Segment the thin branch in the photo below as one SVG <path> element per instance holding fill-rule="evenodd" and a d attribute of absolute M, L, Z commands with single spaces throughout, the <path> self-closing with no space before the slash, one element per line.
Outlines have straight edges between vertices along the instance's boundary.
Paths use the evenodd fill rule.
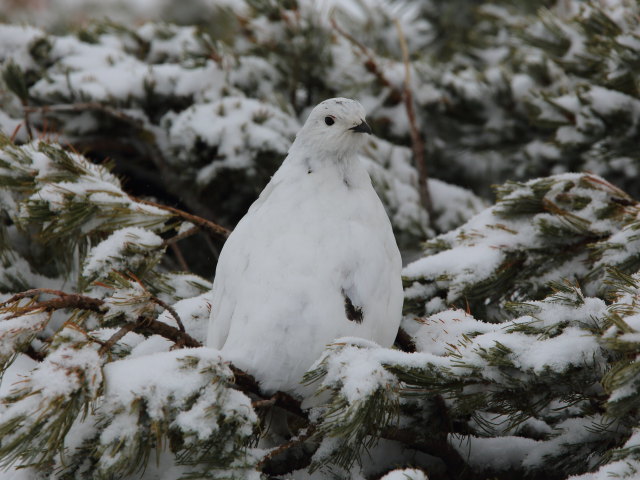
<path fill-rule="evenodd" d="M 137 327 L 137 323 L 127 323 L 122 327 L 105 342 L 102 345 L 99 351 L 99 354 L 102 355 L 110 351 L 113 346 L 128 333 L 132 331 Z"/>
<path fill-rule="evenodd" d="M 179 246 L 175 243 L 170 243 L 170 247 L 178 262 L 180 269 L 185 272 L 190 272 L 190 269 L 188 264 Z"/>
<path fill-rule="evenodd" d="M 621 196 L 627 196 L 625 192 L 607 181 L 593 174 L 587 174 L 584 178 L 589 181 L 603 186 L 615 193 Z"/>
<path fill-rule="evenodd" d="M 204 235 L 204 239 L 206 244 L 214 258 L 215 261 L 217 262 L 219 258 L 220 253 L 220 249 L 216 247 L 216 246 L 209 235 Z"/>
<path fill-rule="evenodd" d="M 14 303 L 21 299 L 28 297 L 33 297 L 43 293 L 61 296 L 67 295 L 66 293 L 58 290 L 43 288 L 35 288 L 37 289 L 32 289 L 21 292 L 14 295 L 10 298 L 4 302 L 0 303 L 0 309 L 11 303 Z"/>
<path fill-rule="evenodd" d="M 101 308 L 103 304 L 102 300 L 92 298 L 76 294 L 71 294 L 60 298 L 37 302 L 44 308 L 44 310 L 49 311 L 61 309 L 78 309 L 92 311 L 98 313 L 103 313 Z"/>
<path fill-rule="evenodd" d="M 401 91 L 394 86 L 384 74 L 382 69 L 379 66 L 374 56 L 368 48 L 354 37 L 343 29 L 342 29 L 333 16 L 331 16 L 330 19 L 331 24 L 335 31 L 342 36 L 358 49 L 366 58 L 365 66 L 367 70 L 373 74 L 381 84 L 391 90 L 390 96 L 394 97 L 396 99 L 400 99 L 402 95 Z"/>
<path fill-rule="evenodd" d="M 32 311 L 38 309 L 42 309 L 48 311 L 60 309 L 69 308 L 88 310 L 101 313 L 101 306 L 105 303 L 101 300 L 77 294 L 69 294 L 59 290 L 48 289 L 44 288 L 39 288 L 21 292 L 13 296 L 5 302 L 0 303 L 0 309 L 11 303 L 14 303 L 23 298 L 30 297 L 34 297 L 41 294 L 49 294 L 58 296 L 60 298 L 41 301 L 38 300 L 36 304 L 19 310 Z"/>
<path fill-rule="evenodd" d="M 433 225 L 434 217 L 434 212 L 428 182 L 428 174 L 426 164 L 425 146 L 418 127 L 414 107 L 413 95 L 411 90 L 410 67 L 410 62 L 407 44 L 401 25 L 397 19 L 393 19 L 397 29 L 404 63 L 405 73 L 402 96 L 409 123 L 409 127 L 415 166 L 418 171 L 418 188 L 422 205 L 427 211 L 429 215 L 429 222 Z"/>
<path fill-rule="evenodd" d="M 230 230 L 204 218 L 191 214 L 179 209 L 157 203 L 152 201 L 140 199 L 133 197 L 131 197 L 134 201 L 156 207 L 170 212 L 184 219 L 209 231 L 215 235 L 226 239 L 230 235 L 231 231 Z"/>
<path fill-rule="evenodd" d="M 183 239 L 193 235 L 201 230 L 199 226 L 195 226 L 181 233 L 167 239 L 163 241 L 163 246 L 169 246 L 175 244 Z"/>
<path fill-rule="evenodd" d="M 124 113 L 115 108 L 95 102 L 84 102 L 82 103 L 60 104 L 37 106 L 24 106 L 25 112 L 36 112 L 44 114 L 52 112 L 75 112 L 87 110 L 95 110 L 105 113 L 131 124 L 139 124 L 140 120 Z"/>
<path fill-rule="evenodd" d="M 271 397 L 271 398 L 252 401 L 251 405 L 253 409 L 262 408 L 267 408 L 275 405 L 275 398 Z"/>
<path fill-rule="evenodd" d="M 197 340 L 185 332 L 182 331 L 177 328 L 153 319 L 145 318 L 144 321 L 136 325 L 136 329 L 139 333 L 156 334 L 168 339 L 181 346 L 192 348 L 202 347 L 202 343 Z"/>
<path fill-rule="evenodd" d="M 21 127 L 22 127 L 22 123 L 18 123 L 16 127 L 15 127 L 11 136 L 10 135 L 10 140 L 13 144 L 14 143 L 17 136 Z"/>
<path fill-rule="evenodd" d="M 27 103 L 26 99 L 21 99 L 21 101 L 23 108 L 24 118 L 24 122 L 29 140 L 33 140 L 33 129 L 32 129 L 29 117 L 29 106 Z"/>
<path fill-rule="evenodd" d="M 177 323 L 180 331 L 184 333 L 185 329 L 182 321 L 178 314 L 174 308 L 158 298 L 152 295 L 151 301 L 164 308 L 173 316 Z"/>
<path fill-rule="evenodd" d="M 259 469 L 272 459 L 277 456 L 285 452 L 295 446 L 305 442 L 314 434 L 316 425 L 312 424 L 306 429 L 305 433 L 299 435 L 291 439 L 290 441 L 270 450 L 256 465 Z"/>
<path fill-rule="evenodd" d="M 631 199 L 627 199 L 618 197 L 610 197 L 611 202 L 616 203 L 622 206 L 637 206 L 638 202 L 635 201 Z"/>
<path fill-rule="evenodd" d="M 56 295 L 60 298 L 40 301 L 26 307 L 19 308 L 17 314 L 21 314 L 40 309 L 48 311 L 69 308 L 93 311 L 97 313 L 104 313 L 102 308 L 104 304 L 103 300 L 78 294 L 70 294 L 58 290 L 46 289 L 32 289 L 15 295 L 8 300 L 0 304 L 0 308 L 26 297 L 33 297 L 42 293 Z M 175 309 L 156 297 L 150 297 L 152 301 L 169 311 L 178 324 L 179 328 L 172 327 L 162 322 L 144 317 L 138 321 L 127 325 L 133 325 L 135 329 L 142 329 L 157 334 L 182 345 L 190 347 L 201 347 L 201 343 L 186 333 L 181 320 Z"/>
<path fill-rule="evenodd" d="M 405 75 L 402 91 L 394 86 L 384 74 L 371 51 L 354 37 L 343 29 L 342 29 L 332 15 L 330 22 L 335 31 L 345 38 L 353 45 L 366 57 L 365 66 L 378 80 L 381 84 L 391 90 L 390 95 L 394 100 L 403 101 L 408 118 L 413 157 L 418 173 L 418 188 L 421 204 L 429 214 L 429 220 L 433 223 L 434 213 L 428 183 L 428 172 L 426 166 L 425 146 L 417 125 L 412 92 L 410 86 L 410 73 L 408 49 L 401 26 L 397 19 L 393 19 L 398 31 L 405 69 Z"/>

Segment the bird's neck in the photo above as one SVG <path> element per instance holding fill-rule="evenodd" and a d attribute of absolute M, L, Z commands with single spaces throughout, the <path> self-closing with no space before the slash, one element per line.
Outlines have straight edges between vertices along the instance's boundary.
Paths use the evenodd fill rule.
<path fill-rule="evenodd" d="M 309 141 L 305 142 L 298 137 L 291 146 L 289 150 L 289 156 L 297 162 L 301 161 L 317 169 L 326 167 L 334 169 L 336 164 L 341 168 L 350 168 L 351 165 L 358 163 L 357 154 L 360 144 L 355 142 L 346 148 L 334 149 L 324 143 L 316 141 Z"/>
<path fill-rule="evenodd" d="M 336 183 L 344 184 L 349 187 L 357 187 L 367 182 L 370 182 L 368 174 L 358 157 L 356 151 L 338 152 L 329 152 L 323 149 L 314 150 L 306 146 L 297 149 L 295 145 L 290 149 L 287 161 L 288 167 L 296 171 L 298 175 L 313 179 L 315 178 L 323 182 Z"/>

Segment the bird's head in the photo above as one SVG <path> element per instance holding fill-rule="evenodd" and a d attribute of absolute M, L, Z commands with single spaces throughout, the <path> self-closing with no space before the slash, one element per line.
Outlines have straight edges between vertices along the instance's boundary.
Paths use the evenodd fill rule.
<path fill-rule="evenodd" d="M 354 154 L 364 142 L 366 134 L 371 134 L 371 129 L 365 120 L 366 112 L 360 103 L 354 100 L 343 98 L 332 98 L 322 102 L 313 109 L 303 127 L 297 135 L 293 146 L 299 146 L 319 153 L 323 152 L 341 158 Z"/>

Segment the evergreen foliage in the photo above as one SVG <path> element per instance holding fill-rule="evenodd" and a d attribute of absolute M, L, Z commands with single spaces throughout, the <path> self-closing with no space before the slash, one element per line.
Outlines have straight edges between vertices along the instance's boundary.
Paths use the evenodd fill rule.
<path fill-rule="evenodd" d="M 637 478 L 640 471 L 640 216 L 637 145 L 640 103 L 637 75 L 640 53 L 638 4 L 626 0 L 553 2 L 360 0 L 351 2 L 201 0 L 187 4 L 158 0 L 158 14 L 131 2 L 108 19 L 79 24 L 61 8 L 31 16 L 41 27 L 17 26 L 27 11 L 17 4 L 0 14 L 13 24 L 0 24 L 0 465 L 22 479 L 329 478 L 468 480 Z M 344 338 L 329 346 L 304 379 L 319 392 L 305 403 L 281 393 L 267 398 L 254 380 L 203 344 L 209 319 L 211 279 L 221 244 L 278 166 L 311 106 L 330 96 L 351 96 L 363 101 L 375 132 L 361 157 L 388 212 L 405 256 L 405 316 L 395 349 L 385 349 L 357 338 Z M 432 204 L 424 204 L 419 147 L 425 147 Z M 87 0 L 76 11 L 97 7 Z M 151 22 L 126 22 L 149 15 Z"/>
<path fill-rule="evenodd" d="M 604 294 L 608 288 L 604 281 L 607 267 L 614 267 L 626 273 L 636 272 L 639 251 L 622 247 L 618 237 L 633 230 L 638 218 L 638 206 L 629 196 L 601 178 L 588 174 L 564 174 L 520 183 L 510 182 L 496 188 L 497 202 L 466 224 L 426 243 L 426 256 L 408 266 L 404 271 L 408 287 L 406 308 L 419 315 L 434 313 L 448 305 L 469 308 L 487 321 L 503 320 L 505 302 L 541 299 L 551 292 L 550 282 L 564 279 L 580 283 L 589 294 Z M 464 262 L 452 261 L 464 255 Z"/>

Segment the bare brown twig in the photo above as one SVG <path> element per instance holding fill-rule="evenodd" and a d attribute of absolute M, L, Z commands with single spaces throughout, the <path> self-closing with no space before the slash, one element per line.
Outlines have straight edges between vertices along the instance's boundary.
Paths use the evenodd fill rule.
<path fill-rule="evenodd" d="M 21 101 L 23 108 L 24 118 L 24 122 L 26 130 L 29 140 L 33 140 L 33 129 L 32 129 L 30 120 L 29 116 L 30 108 L 28 104 L 26 99 L 22 99 L 19 101 Z"/>
<path fill-rule="evenodd" d="M 173 245 L 181 240 L 190 236 L 200 231 L 200 227 L 195 226 L 181 233 L 167 239 L 163 241 L 163 246 Z"/>
<path fill-rule="evenodd" d="M 305 433 L 298 435 L 288 442 L 281 445 L 271 450 L 257 463 L 257 467 L 259 468 L 263 466 L 272 459 L 277 456 L 281 454 L 295 446 L 305 442 L 315 433 L 315 426 L 316 425 L 312 424 L 306 429 Z"/>
<path fill-rule="evenodd" d="M 397 29 L 403 56 L 403 61 L 405 68 L 405 76 L 402 91 L 394 86 L 384 74 L 371 51 L 354 37 L 343 29 L 342 29 L 332 15 L 330 22 L 335 31 L 346 39 L 359 50 L 366 59 L 365 66 L 378 80 L 382 85 L 390 89 L 389 95 L 393 101 L 403 101 L 408 118 L 414 163 L 418 172 L 418 188 L 421 204 L 429 214 L 429 221 L 433 224 L 434 212 L 429 189 L 424 140 L 422 138 L 417 123 L 412 92 L 410 85 L 410 68 L 407 44 L 400 24 L 397 19 L 393 19 Z"/>
<path fill-rule="evenodd" d="M 4 302 L 0 303 L 0 308 L 3 308 L 12 303 L 14 303 L 23 298 L 31 297 L 35 297 L 41 294 L 46 294 L 55 295 L 59 297 L 50 300 L 38 301 L 31 305 L 18 309 L 23 313 L 40 309 L 48 311 L 60 309 L 69 308 L 88 310 L 101 313 L 102 300 L 92 298 L 77 294 L 69 294 L 59 290 L 41 288 L 36 289 L 32 289 L 16 294 Z"/>
<path fill-rule="evenodd" d="M 433 207 L 428 182 L 428 174 L 426 164 L 425 145 L 417 125 L 410 77 L 410 63 L 408 49 L 402 28 L 398 20 L 393 19 L 397 30 L 403 57 L 403 61 L 405 69 L 405 73 L 402 96 L 409 122 L 409 126 L 414 163 L 418 172 L 418 188 L 422 205 L 427 211 L 429 215 L 429 221 L 433 225 L 434 215 Z"/>
<path fill-rule="evenodd" d="M 170 212 L 200 227 L 205 229 L 219 237 L 226 238 L 231 234 L 230 230 L 204 218 L 191 214 L 179 209 L 161 204 L 151 201 L 131 197 L 134 201 L 156 207 Z"/>
<path fill-rule="evenodd" d="M 260 408 L 265 408 L 273 406 L 276 403 L 275 398 L 271 397 L 272 398 L 265 399 L 261 399 L 253 401 L 251 404 L 253 409 Z"/>
<path fill-rule="evenodd" d="M 122 327 L 105 342 L 104 342 L 99 351 L 99 355 L 103 355 L 110 351 L 113 346 L 128 333 L 132 331 L 136 328 L 136 323 L 128 323 Z"/>
<path fill-rule="evenodd" d="M 33 297 L 40 294 L 50 294 L 54 295 L 63 296 L 67 295 L 66 293 L 58 290 L 43 288 L 35 288 L 37 289 L 32 289 L 21 292 L 14 295 L 10 298 L 4 302 L 0 303 L 0 309 L 11 303 L 14 303 L 21 299 L 29 297 Z"/>
<path fill-rule="evenodd" d="M 104 313 L 103 307 L 104 301 L 100 299 L 94 298 L 79 294 L 70 294 L 58 290 L 46 289 L 32 289 L 15 295 L 0 305 L 0 309 L 23 298 L 36 296 L 42 294 L 51 294 L 60 297 L 48 300 L 37 300 L 32 304 L 16 309 L 16 315 L 24 314 L 39 309 L 47 311 L 62 309 L 76 309 L 93 311 L 100 314 Z M 136 321 L 121 327 L 126 330 L 123 334 L 118 332 L 113 336 L 119 335 L 115 341 L 121 338 L 126 332 L 137 329 L 160 335 L 170 340 L 188 347 L 201 347 L 201 343 L 186 333 L 183 324 L 174 308 L 153 296 L 150 300 L 168 310 L 178 323 L 179 329 L 153 319 L 142 317 Z"/>
<path fill-rule="evenodd" d="M 22 123 L 19 123 L 15 128 L 13 131 L 11 137 L 10 135 L 10 140 L 13 144 L 22 126 Z"/>
<path fill-rule="evenodd" d="M 159 321 L 151 319 L 145 318 L 145 321 L 140 323 L 136 326 L 136 330 L 140 333 L 156 334 L 168 339 L 179 345 L 191 348 L 197 348 L 203 346 L 200 342 L 185 332 L 180 331 L 179 329 Z"/>
<path fill-rule="evenodd" d="M 365 65 L 368 71 L 374 75 L 382 85 L 390 89 L 391 91 L 390 95 L 396 99 L 401 99 L 401 93 L 388 79 L 384 74 L 382 70 L 379 66 L 374 56 L 368 48 L 354 37 L 343 29 L 342 29 L 333 16 L 331 16 L 330 19 L 331 24 L 335 31 L 342 36 L 358 49 L 366 58 Z"/>
<path fill-rule="evenodd" d="M 185 329 L 182 321 L 178 314 L 174 308 L 158 298 L 154 296 L 151 297 L 151 301 L 164 308 L 173 316 L 177 323 L 180 331 L 184 333 Z"/>
<path fill-rule="evenodd" d="M 115 108 L 95 102 L 84 102 L 82 103 L 60 104 L 37 106 L 24 106 L 24 112 L 36 112 L 45 114 L 52 112 L 72 112 L 88 110 L 94 110 L 103 112 L 127 122 L 128 123 L 137 123 L 140 121 L 122 112 Z"/>
<path fill-rule="evenodd" d="M 175 256 L 181 270 L 185 272 L 189 272 L 191 270 L 190 269 L 182 252 L 178 245 L 176 243 L 172 243 L 171 242 L 170 247 Z"/>

